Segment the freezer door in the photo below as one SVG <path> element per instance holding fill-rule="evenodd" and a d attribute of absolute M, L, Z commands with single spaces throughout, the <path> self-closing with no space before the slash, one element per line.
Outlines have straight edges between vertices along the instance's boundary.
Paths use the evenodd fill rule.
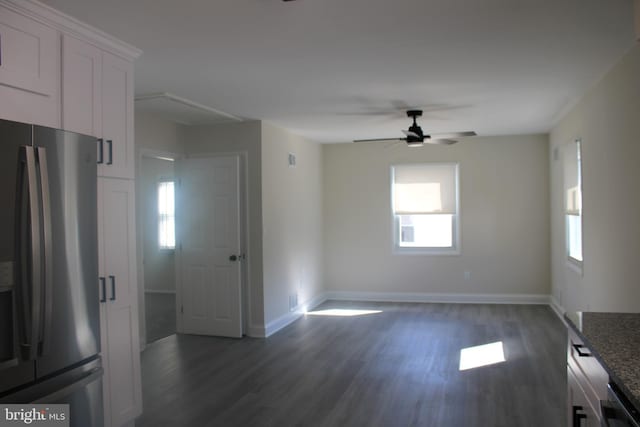
<path fill-rule="evenodd" d="M 8 396 L 0 397 L 0 403 L 69 404 L 70 426 L 75 427 L 103 427 L 103 404 L 102 385 L 103 371 L 99 357 L 85 364 L 52 377 Z"/>
<path fill-rule="evenodd" d="M 36 368 L 36 377 L 41 378 L 92 357 L 100 352 L 99 318 L 97 232 L 97 193 L 96 138 L 54 129 L 34 126 L 34 146 L 42 175 L 43 223 L 44 273 L 42 323 Z"/>
<path fill-rule="evenodd" d="M 22 351 L 28 347 L 27 338 L 30 328 L 26 321 L 30 314 L 30 301 L 33 294 L 28 280 L 22 285 L 24 289 L 18 289 L 20 280 L 17 269 L 21 263 L 24 267 L 24 273 L 28 274 L 31 270 L 29 263 L 32 248 L 28 241 L 17 246 L 18 239 L 27 239 L 31 229 L 28 200 L 26 169 L 20 159 L 21 153 L 31 146 L 31 125 L 0 120 L 0 303 L 0 396 L 10 390 L 34 381 L 34 362 L 22 359 Z M 16 202 L 18 190 L 24 193 L 24 206 L 19 206 Z M 18 185 L 19 179 L 24 181 L 20 189 Z M 17 223 L 22 221 L 22 226 Z M 22 214 L 22 220 L 18 216 Z"/>

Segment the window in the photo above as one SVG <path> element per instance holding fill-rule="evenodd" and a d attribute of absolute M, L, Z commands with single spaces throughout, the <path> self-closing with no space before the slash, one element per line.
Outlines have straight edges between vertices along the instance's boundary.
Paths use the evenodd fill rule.
<path fill-rule="evenodd" d="M 582 239 L 582 176 L 581 153 L 581 140 L 576 140 L 565 147 L 563 155 L 564 171 L 565 216 L 566 236 L 566 244 L 568 260 L 574 265 L 581 267 L 583 262 Z"/>
<path fill-rule="evenodd" d="M 394 236 L 394 249 L 399 252 L 412 253 L 432 253 L 453 254 L 458 252 L 458 165 L 454 164 L 432 163 L 434 164 L 421 164 L 399 165 L 392 167 L 392 201 Z"/>
<path fill-rule="evenodd" d="M 165 180 L 158 183 L 158 233 L 159 249 L 175 249 L 175 209 L 174 202 L 175 198 L 174 189 L 174 181 Z"/>

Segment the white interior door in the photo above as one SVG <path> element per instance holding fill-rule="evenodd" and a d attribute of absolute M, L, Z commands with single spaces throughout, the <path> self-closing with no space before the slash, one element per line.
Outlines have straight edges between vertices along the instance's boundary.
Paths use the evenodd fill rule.
<path fill-rule="evenodd" d="M 178 331 L 183 333 L 235 337 L 242 337 L 241 296 L 241 254 L 239 190 L 239 156 L 227 156 L 223 157 L 193 158 L 175 161 L 177 182 L 176 199 L 177 277 Z"/>

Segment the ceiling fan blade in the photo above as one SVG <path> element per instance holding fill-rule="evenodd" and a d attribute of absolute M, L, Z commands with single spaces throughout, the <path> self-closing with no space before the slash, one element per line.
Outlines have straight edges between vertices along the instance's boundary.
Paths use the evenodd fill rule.
<path fill-rule="evenodd" d="M 457 132 L 441 133 L 431 134 L 431 137 L 435 139 L 459 138 L 461 137 L 476 136 L 477 134 L 473 131 L 466 131 L 464 132 Z"/>
<path fill-rule="evenodd" d="M 404 130 L 401 131 L 408 137 L 411 137 L 419 139 L 420 137 L 421 136 L 415 133 L 415 132 Z"/>
<path fill-rule="evenodd" d="M 364 112 L 337 112 L 333 113 L 333 114 L 341 116 L 390 116 L 395 114 L 394 112 L 382 111 L 366 111 Z"/>
<path fill-rule="evenodd" d="M 366 142 L 370 142 L 389 141 L 405 141 L 405 139 L 401 138 L 381 138 L 379 139 L 366 139 L 356 140 L 352 141 L 355 143 Z"/>
<path fill-rule="evenodd" d="M 425 138 L 424 143 L 432 144 L 437 145 L 450 145 L 454 144 L 458 142 L 457 140 L 448 139 L 444 138 L 438 138 L 436 139 L 432 138 L 428 138 L 430 139 Z"/>

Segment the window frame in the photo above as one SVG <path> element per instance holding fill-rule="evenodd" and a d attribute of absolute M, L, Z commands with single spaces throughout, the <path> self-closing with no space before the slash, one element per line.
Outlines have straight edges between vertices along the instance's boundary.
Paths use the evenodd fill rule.
<path fill-rule="evenodd" d="M 576 138 L 569 144 L 573 145 L 575 144 L 577 148 L 577 178 L 580 201 L 580 207 L 578 215 L 580 226 L 580 241 L 582 257 L 582 260 L 572 257 L 570 253 L 571 240 L 569 223 L 571 215 L 567 213 L 567 197 L 565 193 L 565 186 L 563 182 L 563 210 L 565 233 L 565 253 L 568 267 L 580 274 L 583 274 L 584 258 L 584 228 L 583 205 L 583 159 L 582 148 L 583 146 L 581 138 Z M 563 162 L 563 175 L 565 165 Z"/>
<path fill-rule="evenodd" d="M 392 244 L 392 254 L 405 255 L 459 256 L 461 253 L 461 235 L 460 231 L 461 215 L 460 192 L 460 162 L 419 162 L 415 163 L 403 163 L 393 164 L 389 166 L 390 190 L 390 208 Z M 394 209 L 395 168 L 405 166 L 446 166 L 455 166 L 455 202 L 456 212 L 452 216 L 452 247 L 412 247 L 400 246 L 401 231 L 400 216 L 395 214 Z"/>
<path fill-rule="evenodd" d="M 171 252 L 175 251 L 177 243 L 176 240 L 175 217 L 176 219 L 175 210 L 175 195 L 177 183 L 176 177 L 159 176 L 156 183 L 156 222 L 157 226 L 156 229 L 157 247 L 160 252 Z M 161 219 L 164 216 L 169 216 L 166 214 L 161 214 L 160 210 L 159 201 L 159 196 L 161 185 L 165 183 L 173 183 L 174 197 L 173 215 L 174 229 L 174 246 L 162 246 L 161 241 L 160 231 Z"/>

